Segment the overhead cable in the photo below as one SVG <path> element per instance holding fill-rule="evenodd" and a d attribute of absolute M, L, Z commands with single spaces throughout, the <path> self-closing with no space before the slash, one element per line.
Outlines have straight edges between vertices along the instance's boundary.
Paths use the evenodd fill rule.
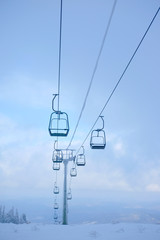
<path fill-rule="evenodd" d="M 85 138 L 83 142 L 79 148 L 76 154 L 78 154 L 78 152 L 79 152 L 81 148 L 84 144 L 92 131 L 96 124 L 99 118 L 102 114 L 109 102 L 114 93 L 122 79 L 131 63 L 137 52 L 142 43 L 148 32 L 153 23 L 159 12 L 160 8 L 160 7 L 159 7 L 150 23 L 147 29 L 144 34 L 135 50 L 126 66 L 120 77 L 112 91 L 104 105 L 97 118 L 92 127 Z"/>
<path fill-rule="evenodd" d="M 58 59 L 59 57 L 58 62 L 58 93 L 57 95 L 58 97 L 57 108 L 59 112 L 60 100 L 60 90 L 61 74 L 61 53 L 62 37 L 62 14 L 63 4 L 62 0 L 61 0 L 60 5 L 60 18 L 59 22 L 60 20 L 59 31 L 59 54 Z M 57 130 L 59 127 L 59 121 L 57 121 Z M 58 135 L 57 137 L 57 147 L 58 145 Z"/>
<path fill-rule="evenodd" d="M 89 85 L 87 91 L 80 113 L 76 126 L 70 141 L 68 146 L 67 149 L 69 148 L 72 143 L 73 140 L 79 124 L 81 118 L 86 104 L 89 93 L 92 85 L 95 74 L 98 66 L 99 62 L 102 52 L 106 38 L 108 34 L 109 29 L 111 24 L 111 22 L 115 9 L 117 1 L 118 0 L 115 0 L 112 8 L 108 23 L 105 31 L 99 52 L 97 58 L 93 71 Z"/>
<path fill-rule="evenodd" d="M 60 11 L 60 24 L 59 39 L 59 58 L 58 73 L 58 112 L 59 110 L 59 105 L 60 91 L 60 87 L 61 73 L 61 49 L 62 35 L 62 4 L 63 4 L 62 0 L 61 0 Z"/>

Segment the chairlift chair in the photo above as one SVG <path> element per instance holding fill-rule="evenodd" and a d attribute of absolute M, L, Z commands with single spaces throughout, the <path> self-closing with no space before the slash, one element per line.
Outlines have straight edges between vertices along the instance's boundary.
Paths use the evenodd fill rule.
<path fill-rule="evenodd" d="M 72 199 L 72 195 L 70 187 L 67 194 L 67 200 L 71 200 Z"/>
<path fill-rule="evenodd" d="M 57 139 L 54 144 L 54 149 L 53 153 L 52 158 L 53 163 L 61 163 L 63 160 L 63 154 L 62 150 L 56 148 L 55 145 L 57 143 Z"/>
<path fill-rule="evenodd" d="M 52 113 L 50 117 L 49 126 L 49 132 L 51 136 L 53 136 L 64 137 L 68 135 L 69 129 L 69 124 L 68 115 L 64 112 L 58 111 L 56 111 Z"/>
<path fill-rule="evenodd" d="M 53 170 L 57 170 L 56 171 L 60 170 L 60 163 L 58 162 L 54 162 L 53 165 Z"/>
<path fill-rule="evenodd" d="M 76 167 L 72 167 L 70 171 L 70 176 L 72 177 L 76 177 L 77 176 L 77 172 Z"/>
<path fill-rule="evenodd" d="M 59 194 L 59 188 L 56 184 L 55 182 L 53 193 L 55 194 Z"/>
<path fill-rule="evenodd" d="M 101 129 L 97 129 L 92 131 L 91 134 L 90 143 L 90 147 L 93 149 L 104 149 L 106 145 L 106 140 L 105 131 L 103 130 L 104 126 L 104 121 L 103 116 L 100 116 L 103 122 L 103 125 Z"/>
<path fill-rule="evenodd" d="M 76 162 L 77 166 L 85 166 L 86 162 L 84 152 L 84 148 L 82 145 L 83 153 L 78 154 L 76 158 Z"/>
<path fill-rule="evenodd" d="M 72 167 L 70 171 L 70 176 L 72 177 L 76 177 L 77 176 L 77 172 L 76 167 L 75 156 L 74 158 Z"/>
<path fill-rule="evenodd" d="M 59 224 L 59 222 L 58 218 L 56 219 L 54 219 L 54 223 L 57 224 Z"/>
<path fill-rule="evenodd" d="M 52 101 L 52 107 L 53 111 L 50 117 L 49 125 L 48 130 L 49 130 L 49 134 L 52 136 L 63 137 L 67 136 L 69 131 L 69 121 L 67 113 L 60 111 L 58 110 L 57 112 L 54 108 L 54 101 L 55 97 L 59 94 L 54 94 L 54 97 Z"/>
<path fill-rule="evenodd" d="M 54 205 L 54 209 L 58 209 L 59 207 L 57 202 L 55 202 Z"/>
<path fill-rule="evenodd" d="M 53 151 L 52 159 L 53 163 L 61 163 L 63 160 L 63 155 L 62 150 L 57 149 Z"/>
<path fill-rule="evenodd" d="M 78 166 L 85 166 L 86 162 L 85 157 L 83 154 L 78 154 L 76 160 L 77 167 Z"/>
<path fill-rule="evenodd" d="M 58 219 L 58 215 L 57 212 L 54 212 L 54 219 L 57 220 Z"/>
<path fill-rule="evenodd" d="M 104 149 L 106 145 L 106 139 L 104 130 L 102 130 L 96 129 L 98 130 L 93 130 L 91 134 L 90 145 L 92 149 Z"/>

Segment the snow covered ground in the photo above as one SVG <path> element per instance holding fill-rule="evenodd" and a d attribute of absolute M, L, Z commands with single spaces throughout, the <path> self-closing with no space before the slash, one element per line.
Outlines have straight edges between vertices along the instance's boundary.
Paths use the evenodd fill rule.
<path fill-rule="evenodd" d="M 37 224 L 23 224 L 19 225 L 11 224 L 0 224 L 0 240 L 62 240 L 67 239 L 72 240 L 92 240 L 90 239 L 109 240 L 160 240 L 160 225 L 152 224 L 121 223 L 113 224 L 93 224 L 69 225 L 65 226 L 61 225 L 45 224 Z"/>

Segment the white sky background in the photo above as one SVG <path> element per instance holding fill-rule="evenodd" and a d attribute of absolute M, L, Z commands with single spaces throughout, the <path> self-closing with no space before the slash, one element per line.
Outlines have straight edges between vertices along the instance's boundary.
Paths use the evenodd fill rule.
<path fill-rule="evenodd" d="M 5 197 L 12 197 L 48 195 L 52 192 L 54 177 L 51 159 L 54 139 L 49 136 L 48 129 L 48 123 L 51 110 L 52 93 L 57 93 L 58 44 L 59 28 L 59 1 L 44 0 L 12 1 L 0 1 L 0 27 L 1 31 L 0 46 L 0 91 L 0 182 L 1 194 Z M 160 69 L 159 65 L 160 59 L 160 13 L 156 19 L 121 83 L 104 112 L 107 145 L 105 151 L 91 150 L 89 146 L 89 140 L 85 143 L 85 148 L 87 164 L 85 168 L 78 169 L 78 177 L 72 181 L 73 191 L 81 198 L 81 193 L 85 192 L 89 195 L 94 195 L 95 191 L 99 191 L 98 197 L 107 198 L 107 193 L 116 192 L 122 197 L 125 191 L 135 195 L 144 191 L 144 199 L 154 193 L 155 198 L 159 199 L 160 185 L 160 142 L 159 138 L 160 128 L 160 110 L 159 106 L 160 100 Z M 61 110 L 67 112 L 70 120 L 70 135 L 61 141 L 61 147 L 66 148 L 77 121 L 92 73 L 102 39 L 112 7 L 113 1 L 95 0 L 80 1 L 64 0 L 63 17 L 62 48 L 62 71 L 60 104 Z M 84 113 L 72 146 L 75 150 L 80 146 L 98 115 L 115 84 L 125 67 L 159 6 L 159 1 L 151 1 L 147 0 L 135 1 L 119 0 L 117 4 L 107 39 L 103 51 Z M 62 183 L 62 172 L 57 180 Z"/>

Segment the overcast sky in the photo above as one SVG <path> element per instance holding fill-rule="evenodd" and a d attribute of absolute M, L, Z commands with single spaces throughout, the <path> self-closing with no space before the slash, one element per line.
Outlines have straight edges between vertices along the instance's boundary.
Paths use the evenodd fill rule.
<path fill-rule="evenodd" d="M 4 198 L 13 197 L 20 198 L 24 196 L 48 196 L 52 194 L 53 185 L 55 174 L 52 169 L 52 155 L 54 138 L 50 137 L 48 131 L 48 125 L 51 109 L 52 94 L 57 92 L 58 52 L 59 22 L 59 11 L 60 1 L 50 0 L 6 0 L 0 0 L 0 27 L 1 31 L 0 44 L 0 168 L 0 184 L 1 194 Z M 107 141 L 106 150 L 90 150 L 89 139 L 85 142 L 86 166 L 78 169 L 78 177 L 72 180 L 72 190 L 79 199 L 98 193 L 99 199 L 108 199 L 108 194 L 113 200 L 116 192 L 119 197 L 123 197 L 125 193 L 136 198 L 141 193 L 144 199 L 149 198 L 154 195 L 156 200 L 160 199 L 160 105 L 160 66 L 160 13 L 153 24 L 118 88 L 112 98 L 104 112 L 105 126 Z M 61 148 L 66 148 L 70 140 L 76 124 L 86 93 L 113 4 L 112 0 L 64 0 L 63 10 L 62 55 L 60 109 L 68 113 L 70 124 L 70 132 L 67 138 L 63 138 L 60 142 Z M 82 118 L 73 142 L 72 148 L 78 149 L 93 124 L 133 53 L 159 6 L 159 0 L 137 0 L 133 1 L 119 0 L 117 4 L 99 64 Z M 58 181 L 62 193 L 63 165 L 58 175 Z"/>

